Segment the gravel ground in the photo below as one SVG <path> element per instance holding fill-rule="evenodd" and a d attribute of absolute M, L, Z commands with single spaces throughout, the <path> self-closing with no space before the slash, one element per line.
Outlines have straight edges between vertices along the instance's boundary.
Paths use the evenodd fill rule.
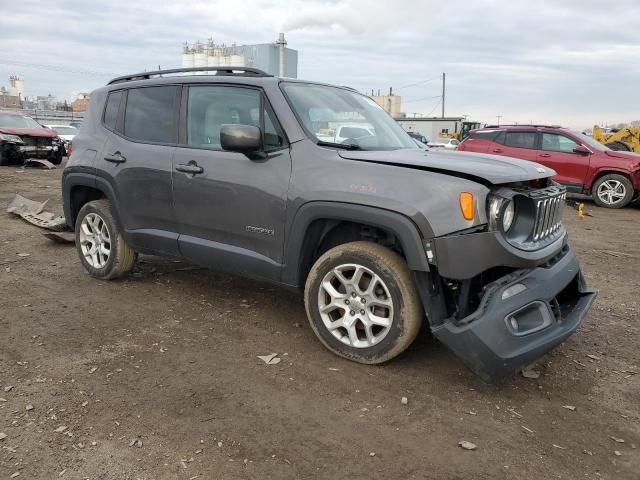
<path fill-rule="evenodd" d="M 90 278 L 81 267 L 74 248 L 44 239 L 41 230 L 3 212 L 16 192 L 38 201 L 50 199 L 49 209 L 61 213 L 60 170 L 44 171 L 0 167 L 0 478 L 137 479 L 316 479 L 432 479 L 639 479 L 640 475 L 640 349 L 638 343 L 640 264 L 637 248 L 640 208 L 608 211 L 587 203 L 587 215 L 581 222 L 573 209 L 566 210 L 566 224 L 590 285 L 601 293 L 579 332 L 535 366 L 539 379 L 516 376 L 497 386 L 485 385 L 465 369 L 458 359 L 425 333 L 404 355 L 383 366 L 358 365 L 333 356 L 317 342 L 307 323 L 301 296 L 279 288 L 154 257 L 142 257 L 134 273 L 122 281 L 104 282 Z M 279 363 L 268 366 L 256 356 L 278 353 Z M 474 451 L 459 447 L 461 440 L 477 445 Z"/>

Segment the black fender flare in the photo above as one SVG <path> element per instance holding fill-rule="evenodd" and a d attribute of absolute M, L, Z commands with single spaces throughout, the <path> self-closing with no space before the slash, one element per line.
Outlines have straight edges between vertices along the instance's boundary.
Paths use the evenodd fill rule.
<path fill-rule="evenodd" d="M 416 224 L 408 217 L 400 213 L 373 206 L 336 202 L 314 201 L 302 205 L 295 214 L 289 224 L 289 232 L 284 248 L 284 267 L 282 277 L 282 282 L 290 285 L 301 285 L 300 268 L 302 251 L 306 234 L 309 227 L 315 220 L 335 220 L 350 221 L 364 224 L 383 229 L 397 236 L 401 244 L 408 265 L 411 270 L 428 272 L 430 270 L 423 244 L 423 239 Z"/>
<path fill-rule="evenodd" d="M 67 226 L 73 230 L 75 229 L 75 217 L 71 208 L 71 193 L 74 187 L 81 186 L 89 187 L 101 191 L 110 202 L 112 206 L 112 214 L 121 232 L 126 233 L 119 216 L 119 210 L 114 190 L 110 183 L 105 179 L 94 174 L 83 172 L 65 172 L 62 183 L 63 207 Z"/>

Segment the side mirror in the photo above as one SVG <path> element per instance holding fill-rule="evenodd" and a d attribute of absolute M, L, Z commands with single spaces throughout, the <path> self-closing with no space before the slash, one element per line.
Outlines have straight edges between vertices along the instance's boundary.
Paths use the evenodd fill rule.
<path fill-rule="evenodd" d="M 590 155 L 592 152 L 586 147 L 582 145 L 577 145 L 573 150 L 574 153 L 576 153 L 584 155 Z"/>
<path fill-rule="evenodd" d="M 245 153 L 250 153 L 262 151 L 263 147 L 262 134 L 261 130 L 257 127 L 248 125 L 236 124 L 226 124 L 221 126 L 220 135 L 221 146 L 223 150 Z"/>

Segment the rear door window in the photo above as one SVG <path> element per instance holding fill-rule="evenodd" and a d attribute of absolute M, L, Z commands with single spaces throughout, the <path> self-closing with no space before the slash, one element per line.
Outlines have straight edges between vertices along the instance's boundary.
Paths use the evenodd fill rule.
<path fill-rule="evenodd" d="M 129 89 L 127 98 L 124 125 L 124 135 L 134 140 L 145 143 L 176 143 L 177 124 L 175 112 L 178 87 L 174 85 L 151 87 Z"/>
<path fill-rule="evenodd" d="M 504 144 L 505 146 L 517 148 L 533 149 L 535 148 L 536 132 L 507 132 Z"/>

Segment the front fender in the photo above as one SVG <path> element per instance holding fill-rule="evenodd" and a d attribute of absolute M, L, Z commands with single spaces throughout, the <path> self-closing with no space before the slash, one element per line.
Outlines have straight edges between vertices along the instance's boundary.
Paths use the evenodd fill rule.
<path fill-rule="evenodd" d="M 300 285 L 300 264 L 305 236 L 309 227 L 313 221 L 323 219 L 349 221 L 360 223 L 384 229 L 396 235 L 400 242 L 410 269 L 420 271 L 430 271 L 423 245 L 422 238 L 416 225 L 407 217 L 398 213 L 380 208 L 357 204 L 337 202 L 314 201 L 302 205 L 294 215 L 290 225 L 284 249 L 284 266 L 282 278 L 283 283 L 294 285 Z"/>

